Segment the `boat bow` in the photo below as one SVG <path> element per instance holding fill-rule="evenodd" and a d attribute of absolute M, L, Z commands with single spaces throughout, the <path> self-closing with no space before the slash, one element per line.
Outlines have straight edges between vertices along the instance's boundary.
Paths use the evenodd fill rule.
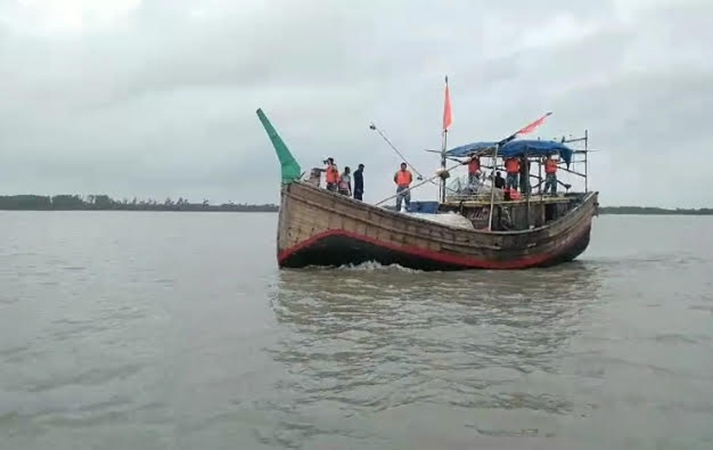
<path fill-rule="evenodd" d="M 288 148 L 262 110 L 258 109 L 256 112 L 273 145 L 277 156 L 281 165 L 281 175 L 282 183 L 286 184 L 300 179 L 302 174 L 301 168 L 299 164 L 293 156 Z"/>

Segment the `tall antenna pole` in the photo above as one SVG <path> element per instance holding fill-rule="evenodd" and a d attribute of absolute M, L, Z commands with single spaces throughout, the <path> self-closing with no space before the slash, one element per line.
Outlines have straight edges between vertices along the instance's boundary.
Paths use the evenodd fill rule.
<path fill-rule="evenodd" d="M 445 203 L 446 183 L 445 175 L 446 163 L 447 133 L 452 121 L 452 116 L 450 100 L 450 96 L 448 82 L 448 78 L 446 75 L 445 80 L 445 97 L 444 102 L 443 125 L 443 135 L 441 155 L 441 178 L 439 190 L 439 199 L 441 203 Z"/>
<path fill-rule="evenodd" d="M 497 167 L 497 163 L 498 151 L 500 147 L 500 142 L 495 147 L 493 157 L 493 174 L 491 182 L 491 192 L 490 205 L 488 226 L 488 230 L 492 232 L 492 227 L 494 207 L 495 178 L 494 172 Z"/>
<path fill-rule="evenodd" d="M 444 130 L 442 147 L 441 156 L 441 169 L 445 171 L 446 165 L 446 159 L 447 139 L 447 135 L 448 131 Z M 440 201 L 441 203 L 445 202 L 446 184 L 446 180 L 442 175 L 439 189 L 440 195 Z"/>
<path fill-rule="evenodd" d="M 372 122 L 370 125 L 370 129 L 376 131 L 381 137 L 394 151 L 401 159 L 404 162 L 416 172 L 417 176 L 423 179 L 424 177 L 405 157 L 392 143 L 378 127 Z"/>
<path fill-rule="evenodd" d="M 584 166 L 585 184 L 585 193 L 588 192 L 588 131 L 589 130 L 585 129 L 584 145 L 585 147 L 584 162 L 585 168 Z"/>

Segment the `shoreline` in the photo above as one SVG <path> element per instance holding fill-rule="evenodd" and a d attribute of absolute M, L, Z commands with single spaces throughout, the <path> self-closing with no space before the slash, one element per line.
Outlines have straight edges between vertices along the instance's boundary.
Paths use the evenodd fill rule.
<path fill-rule="evenodd" d="M 0 196 L 0 211 L 125 211 L 144 212 L 148 211 L 157 212 L 264 212 L 275 213 L 279 211 L 279 206 L 272 203 L 260 204 L 238 203 L 225 203 L 217 205 L 211 204 L 206 200 L 200 203 L 192 203 L 181 197 L 174 201 L 170 197 L 160 203 L 151 198 L 139 200 L 136 196 L 130 201 L 126 198 L 120 201 L 112 198 L 107 195 L 58 195 L 50 196 L 28 195 L 14 195 L 12 196 Z M 713 208 L 678 208 L 674 209 L 657 207 L 635 206 L 599 206 L 599 215 L 606 215 L 699 216 L 713 215 Z"/>
<path fill-rule="evenodd" d="M 254 208 L 246 207 L 229 207 L 214 206 L 206 208 L 201 207 L 195 208 L 182 208 L 178 209 L 172 208 L 104 208 L 12 208 L 0 207 L 0 212 L 10 211 L 45 212 L 164 212 L 179 213 L 183 212 L 192 213 L 279 213 L 279 207 L 258 207 Z M 627 211 L 613 210 L 606 208 L 600 208 L 599 215 L 622 216 L 713 216 L 713 210 L 661 210 L 657 209 L 652 211 L 649 207 L 646 211 Z"/>

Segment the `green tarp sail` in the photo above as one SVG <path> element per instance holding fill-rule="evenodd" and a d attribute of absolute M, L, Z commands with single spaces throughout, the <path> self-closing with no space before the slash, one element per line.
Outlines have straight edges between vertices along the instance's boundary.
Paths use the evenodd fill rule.
<path fill-rule="evenodd" d="M 282 183 L 289 183 L 293 181 L 298 180 L 301 176 L 302 171 L 300 166 L 274 128 L 261 109 L 257 109 L 257 114 L 271 141 L 281 165 L 281 173 Z"/>

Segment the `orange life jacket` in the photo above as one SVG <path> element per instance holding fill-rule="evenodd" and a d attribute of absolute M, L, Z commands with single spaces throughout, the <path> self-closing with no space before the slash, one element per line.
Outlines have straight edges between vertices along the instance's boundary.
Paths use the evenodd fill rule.
<path fill-rule="evenodd" d="M 329 165 L 326 170 L 326 182 L 329 183 L 336 183 L 338 182 L 339 174 L 337 169 L 335 165 Z"/>
<path fill-rule="evenodd" d="M 556 173 L 557 169 L 557 163 L 556 161 L 552 159 L 548 159 L 545 166 L 545 170 L 547 174 L 552 174 Z"/>
<path fill-rule="evenodd" d="M 468 166 L 468 170 L 469 174 L 473 174 L 477 173 L 480 169 L 480 163 L 479 159 L 475 158 L 469 161 Z"/>
<path fill-rule="evenodd" d="M 505 165 L 507 173 L 511 174 L 514 173 L 519 173 L 519 167 L 520 169 L 519 161 L 514 158 L 510 158 L 505 161 Z"/>
<path fill-rule="evenodd" d="M 406 170 L 402 171 L 401 170 L 397 172 L 397 185 L 400 186 L 408 186 L 411 184 L 412 180 L 412 176 L 410 172 L 411 171 Z"/>

